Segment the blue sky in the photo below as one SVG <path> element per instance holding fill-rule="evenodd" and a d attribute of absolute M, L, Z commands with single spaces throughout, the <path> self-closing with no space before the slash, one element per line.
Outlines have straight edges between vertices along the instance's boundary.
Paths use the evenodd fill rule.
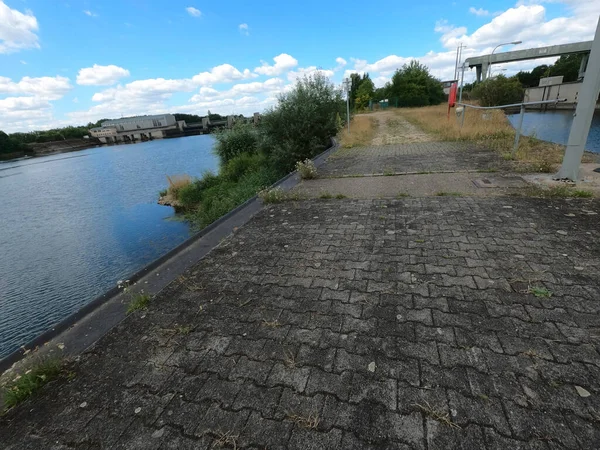
<path fill-rule="evenodd" d="M 337 84 L 350 72 L 369 72 L 377 85 L 383 85 L 395 69 L 414 58 L 428 65 L 435 76 L 445 79 L 453 77 L 456 45 L 467 44 L 463 57 L 489 53 L 497 43 L 522 39 L 522 48 L 592 39 L 600 9 L 600 3 L 589 0 L 511 1 L 400 2 L 396 1 L 364 2 L 300 2 L 248 1 L 210 2 L 183 0 L 160 2 L 152 0 L 0 0 L 0 129 L 11 132 L 78 124 L 125 115 L 176 112 L 203 114 L 210 112 L 251 114 L 273 104 L 277 95 L 292 86 L 297 76 L 320 69 Z M 530 68 L 544 61 L 504 65 L 507 73 Z"/>

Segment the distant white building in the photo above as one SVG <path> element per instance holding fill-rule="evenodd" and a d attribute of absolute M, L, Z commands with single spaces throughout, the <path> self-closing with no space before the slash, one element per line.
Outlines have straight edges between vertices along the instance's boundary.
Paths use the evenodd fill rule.
<path fill-rule="evenodd" d="M 90 129 L 91 136 L 97 138 L 104 143 L 140 141 L 165 137 L 166 130 L 182 130 L 185 126 L 185 121 L 176 121 L 174 115 L 170 114 L 164 114 L 160 115 L 139 116 L 103 121 L 100 127 Z"/>

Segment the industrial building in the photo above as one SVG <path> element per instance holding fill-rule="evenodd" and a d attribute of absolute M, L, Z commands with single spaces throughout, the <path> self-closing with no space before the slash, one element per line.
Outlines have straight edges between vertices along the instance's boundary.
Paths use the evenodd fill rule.
<path fill-rule="evenodd" d="M 91 136 L 97 138 L 104 143 L 127 142 L 143 141 L 147 140 L 164 138 L 170 130 L 179 131 L 183 131 L 186 125 L 184 121 L 176 121 L 174 115 L 170 114 L 163 114 L 161 115 L 138 116 L 105 121 L 101 123 L 100 127 L 90 129 Z"/>

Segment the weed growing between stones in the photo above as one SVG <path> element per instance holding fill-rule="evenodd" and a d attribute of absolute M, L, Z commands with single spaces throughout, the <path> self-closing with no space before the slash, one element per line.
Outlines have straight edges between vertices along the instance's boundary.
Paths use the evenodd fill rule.
<path fill-rule="evenodd" d="M 561 185 L 559 186 L 553 186 L 545 188 L 538 186 L 531 186 L 519 191 L 515 192 L 514 196 L 524 196 L 540 198 L 591 198 L 595 195 L 591 191 L 581 190 L 568 185 Z"/>
<path fill-rule="evenodd" d="M 141 310 L 147 309 L 148 306 L 151 299 L 151 296 L 148 294 L 140 293 L 133 295 L 127 310 L 127 314 L 129 314 L 136 311 Z"/>
<path fill-rule="evenodd" d="M 307 415 L 289 414 L 286 419 L 292 422 L 303 428 L 310 429 L 316 429 L 320 422 L 320 418 L 316 412 L 312 412 Z"/>
<path fill-rule="evenodd" d="M 314 163 L 311 159 L 306 159 L 303 161 L 298 161 L 295 166 L 297 171 L 302 179 L 306 180 L 307 179 L 313 179 L 317 177 L 317 169 Z"/>
<path fill-rule="evenodd" d="M 529 286 L 527 292 L 539 298 L 549 298 L 553 295 L 552 294 L 548 289 L 541 287 Z"/>
<path fill-rule="evenodd" d="M 416 407 L 427 416 L 452 428 L 460 429 L 461 427 L 455 423 L 451 421 L 449 414 L 444 412 L 439 409 L 433 407 L 426 401 L 424 405 L 418 404 L 412 405 Z"/>
<path fill-rule="evenodd" d="M 4 412 L 21 403 L 37 393 L 43 386 L 59 377 L 63 371 L 63 361 L 56 359 L 52 359 L 43 362 L 27 370 L 24 374 L 16 376 L 15 379 L 6 386 L 3 393 L 4 403 Z"/>
<path fill-rule="evenodd" d="M 284 192 L 281 188 L 277 187 L 278 188 L 267 188 L 262 190 L 258 192 L 258 197 L 266 204 L 274 203 L 278 203 L 289 200 L 296 200 L 300 198 L 297 194 L 289 193 Z"/>

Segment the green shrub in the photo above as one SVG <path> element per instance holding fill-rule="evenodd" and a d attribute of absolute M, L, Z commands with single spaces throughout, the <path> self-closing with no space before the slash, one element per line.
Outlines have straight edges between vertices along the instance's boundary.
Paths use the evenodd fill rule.
<path fill-rule="evenodd" d="M 472 92 L 474 97 L 478 99 L 481 106 L 497 106 L 517 103 L 522 102 L 524 91 L 518 79 L 514 77 L 508 78 L 502 75 L 497 76 L 486 80 L 476 85 Z"/>
<path fill-rule="evenodd" d="M 196 206 L 196 209 L 188 214 L 188 218 L 198 227 L 204 227 L 210 224 L 257 194 L 260 189 L 270 185 L 279 178 L 279 174 L 270 167 L 265 166 L 257 170 L 244 174 L 237 182 L 229 181 L 223 177 L 219 177 L 219 182 L 202 191 L 200 196 L 201 200 Z"/>
<path fill-rule="evenodd" d="M 344 104 L 342 100 L 341 93 L 322 73 L 318 72 L 310 76 L 306 76 L 296 84 L 293 90 L 279 97 L 277 106 L 262 116 L 261 125 L 262 140 L 261 145 L 265 152 L 270 158 L 275 169 L 282 173 L 291 172 L 296 162 L 315 156 L 329 146 L 331 137 L 337 135 L 339 123 L 336 115 L 344 112 Z"/>
<path fill-rule="evenodd" d="M 254 153 L 257 151 L 259 138 L 257 130 L 251 124 L 237 123 L 230 129 L 217 132 L 215 135 L 217 142 L 214 150 L 220 159 L 222 165 L 226 164 L 231 159 L 242 153 Z"/>
<path fill-rule="evenodd" d="M 267 160 L 264 154 L 260 153 L 251 154 L 244 152 L 230 159 L 221 169 L 221 176 L 230 181 L 236 181 L 246 174 L 246 173 L 258 170 L 267 164 Z"/>

